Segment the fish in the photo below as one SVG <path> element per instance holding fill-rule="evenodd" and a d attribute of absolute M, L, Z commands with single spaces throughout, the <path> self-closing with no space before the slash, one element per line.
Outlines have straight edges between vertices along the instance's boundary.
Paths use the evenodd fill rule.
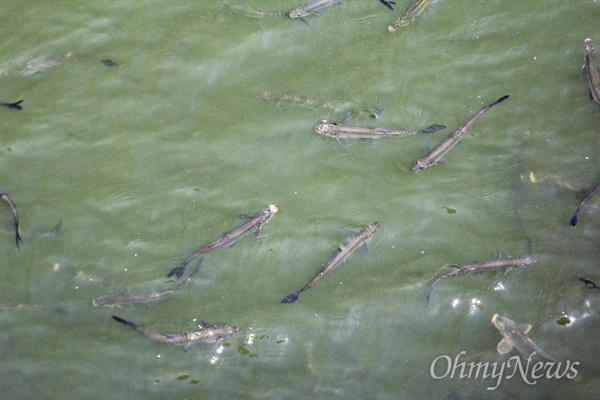
<path fill-rule="evenodd" d="M 510 95 L 505 95 L 493 103 L 482 108 L 459 128 L 428 154 L 424 157 L 418 160 L 412 168 L 413 171 L 418 171 L 427 168 L 435 163 L 447 152 L 453 147 L 454 147 L 462 136 L 474 123 L 474 122 L 493 106 L 502 102 L 507 99 Z"/>
<path fill-rule="evenodd" d="M 119 66 L 117 63 L 109 59 L 101 59 L 90 55 L 71 52 L 66 52 L 68 53 L 42 57 L 38 57 L 28 62 L 24 67 L 8 72 L 7 75 L 11 75 L 32 76 L 43 72 L 51 68 L 60 64 L 65 60 L 79 58 L 85 58 L 95 60 L 100 62 L 107 67 Z"/>
<path fill-rule="evenodd" d="M 223 2 L 224 6 L 232 11 L 236 12 L 250 18 L 257 19 L 270 18 L 274 18 L 287 17 L 289 13 L 281 11 L 266 11 L 242 7 L 237 5 L 232 4 L 224 0 Z"/>
<path fill-rule="evenodd" d="M 512 268 L 528 267 L 537 263 L 537 261 L 534 257 L 527 256 L 512 258 L 501 252 L 497 252 L 496 254 L 499 258 L 490 261 L 478 262 L 464 265 L 460 265 L 436 278 L 429 288 L 426 298 L 426 306 L 428 306 L 431 294 L 434 288 L 438 283 L 447 278 L 471 272 L 480 272 L 492 270 L 499 270 L 504 273 L 508 273 Z"/>
<path fill-rule="evenodd" d="M 582 76 L 587 74 L 589 86 L 589 92 L 590 98 L 600 105 L 600 68 L 597 62 L 596 54 L 596 50 L 591 38 L 587 38 L 584 40 L 585 46 L 584 50 L 585 60 L 582 70 Z"/>
<path fill-rule="evenodd" d="M 395 32 L 397 28 L 403 27 L 407 25 L 418 17 L 432 2 L 432 0 L 417 0 L 416 2 L 409 6 L 399 18 L 392 23 L 392 25 L 388 26 L 388 32 Z"/>
<path fill-rule="evenodd" d="M 541 362 L 547 362 L 556 363 L 556 361 L 536 346 L 533 342 L 526 334 L 531 330 L 532 326 L 528 324 L 518 325 L 513 321 L 505 317 L 495 314 L 492 318 L 492 322 L 499 331 L 503 338 L 497 345 L 497 349 L 500 354 L 506 354 L 514 347 L 529 361 L 533 360 Z"/>
<path fill-rule="evenodd" d="M 182 289 L 190 282 L 192 277 L 201 269 L 203 258 L 200 258 L 194 271 L 189 275 L 187 279 L 173 287 L 157 291 L 136 293 L 132 293 L 126 288 L 122 289 L 114 294 L 101 296 L 92 300 L 93 306 L 103 306 L 125 308 L 131 308 L 131 303 L 142 302 L 153 302 L 174 294 Z"/>
<path fill-rule="evenodd" d="M 17 208 L 15 204 L 6 191 L 0 189 L 0 197 L 7 203 L 11 210 L 13 217 L 15 229 L 15 238 L 17 249 L 20 250 L 20 242 L 22 242 L 22 238 L 20 237 L 19 230 L 19 218 Z"/>
<path fill-rule="evenodd" d="M 334 254 L 327 264 L 322 268 L 320 272 L 311 279 L 304 287 L 297 291 L 290 294 L 280 301 L 282 303 L 290 304 L 298 300 L 299 294 L 311 288 L 324 276 L 343 262 L 345 262 L 355 249 L 363 245 L 366 250 L 366 241 L 377 231 L 380 226 L 380 222 L 373 222 L 363 229 L 356 235 L 344 246 L 339 248 Z"/>
<path fill-rule="evenodd" d="M 343 113 L 347 110 L 332 103 L 322 101 L 315 98 L 301 96 L 294 93 L 290 93 L 276 94 L 268 92 L 258 93 L 257 97 L 263 100 L 274 102 L 278 105 L 285 103 L 292 104 L 315 110 L 320 109 L 335 113 Z"/>
<path fill-rule="evenodd" d="M 383 137 L 400 137 L 415 136 L 421 134 L 426 134 L 435 132 L 447 128 L 442 125 L 434 124 L 426 128 L 421 130 L 392 129 L 358 126 L 344 125 L 333 123 L 324 120 L 315 125 L 315 132 L 325 136 L 334 137 L 345 149 L 347 145 L 343 139 L 348 138 L 373 139 Z"/>
<path fill-rule="evenodd" d="M 129 326 L 141 335 L 148 339 L 162 343 L 178 345 L 183 345 L 186 352 L 195 344 L 199 342 L 204 342 L 217 341 L 230 336 L 234 335 L 240 331 L 240 327 L 229 325 L 204 327 L 197 330 L 189 331 L 178 333 L 160 333 L 149 331 L 141 327 L 134 323 L 113 315 L 112 318 L 118 322 Z"/>
<path fill-rule="evenodd" d="M 257 237 L 263 225 L 266 224 L 279 209 L 276 204 L 272 204 L 262 210 L 255 216 L 246 216 L 246 221 L 238 227 L 232 230 L 227 232 L 214 241 L 209 243 L 190 254 L 179 266 L 172 269 L 167 276 L 168 277 L 175 275 L 177 279 L 180 279 L 184 273 L 187 266 L 193 259 L 211 250 L 221 247 L 235 244 L 239 240 L 246 235 L 253 232 Z"/>
<path fill-rule="evenodd" d="M 600 289 L 600 287 L 595 284 L 595 283 L 590 280 L 583 278 L 579 278 L 584 284 L 589 285 L 588 288 L 591 289 Z"/>
<path fill-rule="evenodd" d="M 22 106 L 20 104 L 25 100 L 19 100 L 19 101 L 11 103 L 8 103 L 0 101 L 0 106 L 1 106 L 12 109 L 21 110 L 22 110 Z"/>
<path fill-rule="evenodd" d="M 304 5 L 300 6 L 289 12 L 289 17 L 293 19 L 302 18 L 321 9 L 325 7 L 335 5 L 333 4 L 339 3 L 340 0 L 314 0 Z"/>
<path fill-rule="evenodd" d="M 598 183 L 584 198 L 579 204 L 577 208 L 570 221 L 570 225 L 573 226 L 577 225 L 578 219 L 578 214 L 585 204 L 595 195 L 600 191 L 600 182 L 598 182 Z"/>

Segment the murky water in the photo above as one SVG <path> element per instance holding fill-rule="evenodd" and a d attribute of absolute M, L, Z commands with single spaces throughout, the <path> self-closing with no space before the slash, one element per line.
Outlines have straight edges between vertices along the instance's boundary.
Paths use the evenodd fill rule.
<path fill-rule="evenodd" d="M 591 37 L 600 46 L 599 1 L 437 1 L 414 22 L 392 34 L 386 30 L 409 3 L 400 0 L 392 12 L 375 0 L 345 0 L 301 21 L 282 18 L 253 19 L 229 9 L 220 1 L 132 2 L 20 2 L 6 0 L 0 3 L 0 101 L 24 100 L 22 111 L 0 108 L 0 185 L 18 206 L 23 244 L 17 252 L 9 207 L 0 208 L 0 393 L 2 398 L 104 399 L 283 398 L 590 398 L 600 391 L 599 290 L 585 288 L 579 276 L 600 284 L 600 200 L 594 198 L 582 209 L 576 228 L 568 223 L 580 200 L 600 179 L 600 111 L 587 94 L 587 82 L 580 79 L 584 38 Z M 575 379 L 538 379 L 535 385 L 505 371 L 496 390 L 497 378 L 444 376 L 443 356 L 469 363 L 503 363 L 519 352 L 499 355 L 495 348 L 501 337 L 490 318 L 497 313 L 533 327 L 528 336 L 556 361 L 578 363 Z M 192 282 L 168 301 L 137 305 L 129 310 L 92 307 L 92 299 L 128 287 L 140 291 L 168 287 L 166 274 L 190 253 L 242 223 L 239 214 L 254 214 L 272 202 L 281 208 L 257 238 L 205 254 L 204 267 Z M 319 120 L 341 121 L 340 112 L 257 98 L 263 92 L 311 97 L 347 110 L 383 109 L 376 120 L 368 111 L 351 117 L 350 124 L 419 130 L 435 123 L 447 126 L 446 130 L 416 137 L 353 141 L 346 151 L 336 140 L 315 134 L 313 126 Z M 190 350 L 149 341 L 112 319 L 114 314 L 154 331 L 175 333 L 193 329 L 200 321 L 241 326 L 241 332 L 217 344 L 198 344 Z M 425 296 L 432 280 L 455 264 L 493 259 L 495 249 L 518 257 L 528 252 L 527 236 L 538 265 L 502 276 L 487 273 L 448 278 L 437 286 L 426 309 Z M 292 304 L 280 304 L 281 298 L 302 287 L 349 237 L 348 230 L 357 231 L 375 220 L 383 225 L 370 241 L 367 259 L 360 250 Z M 488 111 L 442 160 L 446 163 L 413 173 L 412 164 L 484 106 L 507 94 L 511 97 Z M 256 10 L 290 11 L 299 1 L 228 1 L 233 4 Z M 96 59 L 110 59 L 119 65 L 108 67 Z M 566 326 L 556 323 L 564 315 L 571 320 Z M 52 231 L 62 219 L 61 235 Z M 63 57 L 70 52 L 91 57 Z"/>

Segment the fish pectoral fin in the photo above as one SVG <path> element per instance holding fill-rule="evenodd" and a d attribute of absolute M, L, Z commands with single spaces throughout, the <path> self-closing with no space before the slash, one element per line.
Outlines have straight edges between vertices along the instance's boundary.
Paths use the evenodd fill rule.
<path fill-rule="evenodd" d="M 348 144 L 343 138 L 337 137 L 336 138 L 338 142 L 343 148 L 347 150 L 349 149 L 349 145 Z"/>
<path fill-rule="evenodd" d="M 505 354 L 511 351 L 513 347 L 513 345 L 511 341 L 505 338 L 498 343 L 497 347 L 497 351 L 501 354 Z"/>
<path fill-rule="evenodd" d="M 360 140 L 367 144 L 372 145 L 373 145 L 373 139 L 367 138 L 363 138 Z"/>
<path fill-rule="evenodd" d="M 503 252 L 499 250 L 495 250 L 494 253 L 495 258 L 498 259 L 509 259 L 510 257 L 510 256 Z"/>
<path fill-rule="evenodd" d="M 527 333 L 532 329 L 532 325 L 528 324 L 523 324 L 519 326 L 525 333 Z"/>
<path fill-rule="evenodd" d="M 366 259 L 368 256 L 368 247 L 366 241 L 362 246 L 361 244 L 361 248 Z"/>
<path fill-rule="evenodd" d="M 582 65 L 580 76 L 580 79 L 584 79 L 586 77 L 587 73 L 587 69 L 585 64 Z"/>

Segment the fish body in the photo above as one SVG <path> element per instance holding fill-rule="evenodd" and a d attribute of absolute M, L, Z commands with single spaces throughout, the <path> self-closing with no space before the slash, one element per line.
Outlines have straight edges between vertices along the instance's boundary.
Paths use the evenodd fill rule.
<path fill-rule="evenodd" d="M 431 284 L 426 297 L 426 305 L 428 305 L 431 293 L 436 285 L 443 280 L 450 277 L 460 275 L 471 272 L 480 272 L 492 270 L 499 270 L 505 273 L 514 268 L 524 267 L 528 267 L 537 263 L 536 259 L 529 256 L 510 258 L 502 253 L 500 254 L 502 258 L 489 261 L 477 262 L 459 266 L 441 275 Z"/>
<path fill-rule="evenodd" d="M 8 75 L 32 76 L 43 72 L 62 63 L 65 60 L 79 58 L 86 58 L 95 60 L 100 62 L 107 67 L 117 66 L 118 64 L 109 59 L 100 59 L 94 56 L 79 53 L 67 52 L 68 53 L 49 56 L 38 57 L 30 61 L 22 68 L 9 72 Z"/>
<path fill-rule="evenodd" d="M 12 109 L 21 110 L 22 110 L 22 106 L 20 104 L 25 100 L 21 100 L 16 102 L 10 103 L 8 103 L 0 101 L 0 106 Z"/>
<path fill-rule="evenodd" d="M 592 189 L 581 201 L 576 210 L 570 221 L 570 225 L 573 226 L 577 225 L 578 219 L 578 214 L 585 204 L 595 195 L 600 191 L 600 183 L 599 181 L 595 188 Z"/>
<path fill-rule="evenodd" d="M 14 224 L 15 228 L 15 238 L 17 249 L 21 250 L 20 249 L 20 243 L 22 240 L 19 233 L 19 217 L 17 208 L 15 204 L 6 191 L 0 189 L 0 196 L 8 205 L 11 210 L 13 217 Z"/>
<path fill-rule="evenodd" d="M 426 134 L 438 131 L 444 129 L 446 126 L 435 124 L 430 126 L 422 130 L 391 129 L 372 127 L 359 126 L 343 125 L 329 122 L 325 120 L 315 125 L 315 132 L 325 136 L 334 137 L 344 147 L 346 147 L 343 141 L 346 138 L 373 139 L 384 137 L 402 137 L 413 136 L 421 134 Z"/>
<path fill-rule="evenodd" d="M 338 249 L 338 250 L 329 261 L 321 270 L 318 274 L 313 277 L 303 288 L 286 296 L 280 303 L 292 303 L 298 300 L 299 294 L 309 289 L 317 283 L 324 276 L 343 262 L 351 255 L 354 250 L 360 246 L 366 245 L 366 241 L 375 233 L 380 226 L 380 222 L 373 222 L 363 229 L 344 246 Z"/>
<path fill-rule="evenodd" d="M 432 151 L 424 157 L 418 160 L 412 168 L 413 171 L 418 171 L 427 168 L 435 163 L 447 152 L 456 145 L 459 140 L 464 134 L 474 123 L 480 117 L 493 106 L 500 103 L 510 97 L 507 95 L 499 99 L 495 102 L 482 108 L 459 128 L 454 132 Z"/>
<path fill-rule="evenodd" d="M 294 19 L 297 18 L 302 18 L 323 8 L 329 6 L 331 6 L 339 2 L 341 0 L 314 0 L 289 12 L 289 17 Z"/>
<path fill-rule="evenodd" d="M 223 338 L 234 335 L 240 331 L 239 327 L 231 325 L 215 326 L 200 329 L 192 331 L 188 331 L 179 333 L 160 333 L 149 331 L 129 321 L 123 319 L 117 316 L 111 316 L 116 321 L 129 326 L 135 330 L 136 332 L 150 340 L 168 344 L 181 345 L 185 346 L 185 351 L 189 350 L 191 346 L 199 342 L 217 341 Z"/>
<path fill-rule="evenodd" d="M 556 363 L 556 361 L 545 353 L 526 335 L 532 329 L 530 324 L 517 325 L 514 321 L 496 314 L 492 317 L 492 322 L 499 331 L 503 338 L 497 345 L 497 349 L 500 354 L 504 354 L 509 352 L 514 347 L 528 360 L 533 360 L 541 362 L 549 362 Z"/>
<path fill-rule="evenodd" d="M 101 296 L 92 300 L 93 306 L 105 306 L 112 307 L 129 308 L 132 303 L 142 302 L 146 303 L 156 301 L 168 297 L 181 290 L 190 282 L 192 277 L 199 271 L 202 265 L 203 258 L 200 258 L 195 269 L 186 280 L 183 281 L 173 287 L 157 291 L 147 292 L 131 293 L 128 289 L 123 289 L 116 293 L 111 295 Z"/>
<path fill-rule="evenodd" d="M 257 19 L 272 18 L 287 17 L 289 13 L 281 11 L 268 11 L 246 8 L 236 5 L 230 3 L 224 0 L 223 2 L 224 6 L 232 11 L 236 12 L 250 18 Z"/>
<path fill-rule="evenodd" d="M 257 236 L 264 224 L 268 222 L 273 215 L 278 211 L 278 207 L 276 204 L 272 204 L 260 211 L 257 215 L 247 218 L 246 222 L 234 229 L 225 233 L 221 237 L 210 243 L 200 248 L 188 256 L 179 266 L 172 269 L 169 273 L 167 277 L 175 275 L 177 279 L 181 278 L 188 264 L 194 259 L 204 253 L 228 245 L 232 245 L 248 234 L 254 232 Z"/>
<path fill-rule="evenodd" d="M 432 0 L 418 0 L 407 8 L 402 15 L 389 26 L 388 29 L 389 32 L 395 32 L 397 28 L 403 27 L 407 25 L 418 17 L 432 2 Z"/>
<path fill-rule="evenodd" d="M 274 102 L 278 105 L 285 104 L 292 104 L 307 108 L 316 110 L 320 109 L 336 113 L 344 113 L 345 109 L 328 102 L 325 102 L 314 98 L 302 96 L 292 93 L 275 94 L 268 92 L 258 93 L 257 97 L 264 100 Z"/>
<path fill-rule="evenodd" d="M 590 98 L 600 105 L 600 68 L 597 62 L 596 50 L 591 38 L 586 38 L 584 42 L 585 44 L 584 52 L 585 56 L 585 62 L 582 68 L 582 74 L 585 73 L 588 78 Z"/>

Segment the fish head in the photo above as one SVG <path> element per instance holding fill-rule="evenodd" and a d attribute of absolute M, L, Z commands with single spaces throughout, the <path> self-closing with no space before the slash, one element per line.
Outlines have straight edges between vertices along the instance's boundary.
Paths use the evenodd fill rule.
<path fill-rule="evenodd" d="M 291 11 L 290 10 L 289 17 L 294 19 L 297 18 L 301 18 L 307 15 L 308 15 L 305 10 L 304 7 L 300 6 L 302 7 L 297 7 L 297 8 Z"/>
<path fill-rule="evenodd" d="M 322 135 L 330 135 L 329 128 L 330 123 L 326 120 L 322 120 L 322 121 L 316 124 L 315 127 L 315 132 Z"/>
<path fill-rule="evenodd" d="M 278 205 L 273 203 L 274 204 L 270 204 L 265 210 L 263 210 L 265 214 L 267 214 L 271 216 L 276 213 L 279 209 Z"/>
<path fill-rule="evenodd" d="M 529 256 L 525 256 L 524 258 L 523 256 L 523 266 L 527 267 L 530 266 L 537 264 L 538 260 L 534 258 Z"/>
<path fill-rule="evenodd" d="M 417 171 L 427 168 L 429 165 L 429 163 L 424 159 L 419 159 L 412 168 L 412 170 L 416 172 Z"/>
<path fill-rule="evenodd" d="M 585 46 L 585 54 L 590 54 L 596 51 L 594 46 L 591 38 L 587 38 L 584 40 Z"/>

